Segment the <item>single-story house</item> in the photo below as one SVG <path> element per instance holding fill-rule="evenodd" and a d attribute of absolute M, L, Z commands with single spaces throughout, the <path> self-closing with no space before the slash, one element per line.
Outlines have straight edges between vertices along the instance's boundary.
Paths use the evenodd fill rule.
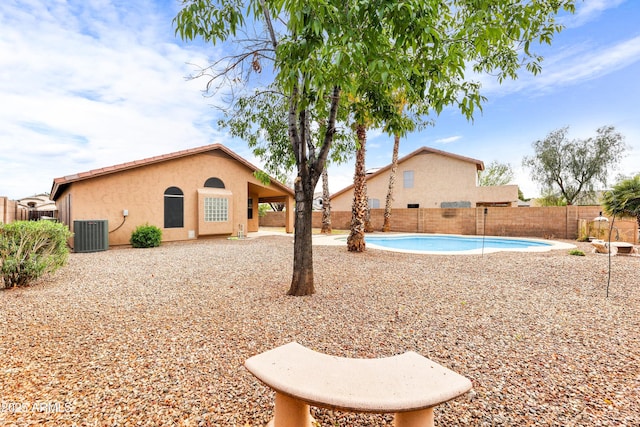
<path fill-rule="evenodd" d="M 177 241 L 215 235 L 235 236 L 258 230 L 258 204 L 264 202 L 284 202 L 286 211 L 286 232 L 293 232 L 294 204 L 294 194 L 293 190 L 273 179 L 266 186 L 253 174 L 260 170 L 219 143 L 66 176 L 54 179 L 50 198 L 55 201 L 58 211 L 58 219 L 69 226 L 73 233 L 77 221 L 108 221 L 108 245 L 128 244 L 132 233 L 137 226 L 147 224 L 159 227 L 162 231 L 162 241 Z"/>
<path fill-rule="evenodd" d="M 478 186 L 478 172 L 485 169 L 482 161 L 428 147 L 422 147 L 399 159 L 398 163 L 392 208 L 459 208 L 489 206 L 517 206 L 518 196 L 518 185 L 488 186 Z M 392 165 L 390 164 L 366 175 L 367 191 L 370 209 L 384 208 L 389 184 L 389 177 Z M 350 211 L 353 200 L 353 184 L 331 195 L 331 208 L 336 211 Z"/>

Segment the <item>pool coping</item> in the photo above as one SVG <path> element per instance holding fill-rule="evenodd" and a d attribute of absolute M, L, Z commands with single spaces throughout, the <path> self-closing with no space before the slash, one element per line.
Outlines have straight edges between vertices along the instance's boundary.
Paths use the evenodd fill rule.
<path fill-rule="evenodd" d="M 546 252 L 554 250 L 567 250 L 576 248 L 578 246 L 568 243 L 546 239 L 527 237 L 483 236 L 473 235 L 448 234 L 438 233 L 389 233 L 373 232 L 366 235 L 372 234 L 376 237 L 409 237 L 432 236 L 443 236 L 469 238 L 493 238 L 509 240 L 528 240 L 547 244 L 550 246 L 542 246 L 526 248 L 484 248 L 460 251 L 425 251 L 384 247 L 367 241 L 365 235 L 366 248 L 393 252 L 432 255 L 476 255 L 503 252 Z M 332 246 L 346 245 L 347 235 L 313 235 L 313 244 L 317 245 Z"/>

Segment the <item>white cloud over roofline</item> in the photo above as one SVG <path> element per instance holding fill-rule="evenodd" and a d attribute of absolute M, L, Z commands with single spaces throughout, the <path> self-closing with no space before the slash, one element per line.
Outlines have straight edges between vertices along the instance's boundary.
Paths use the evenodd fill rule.
<path fill-rule="evenodd" d="M 459 135 L 455 135 L 457 136 L 452 136 L 438 139 L 434 141 L 435 143 L 440 144 L 447 144 L 452 143 L 461 139 L 463 137 Z"/>

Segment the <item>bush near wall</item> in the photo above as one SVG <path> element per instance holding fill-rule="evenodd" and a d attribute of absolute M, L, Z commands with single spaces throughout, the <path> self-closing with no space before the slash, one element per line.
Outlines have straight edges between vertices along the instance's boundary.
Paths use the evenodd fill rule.
<path fill-rule="evenodd" d="M 130 240 L 130 242 L 134 248 L 147 248 L 156 247 L 160 246 L 162 238 L 162 233 L 161 229 L 152 225 L 146 224 L 137 227 L 132 233 Z"/>
<path fill-rule="evenodd" d="M 0 272 L 1 284 L 6 288 L 18 286 L 24 286 L 46 274 L 54 272 L 66 263 L 69 252 L 67 241 L 73 235 L 64 224 L 48 221 L 17 221 L 12 223 L 0 225 Z"/>

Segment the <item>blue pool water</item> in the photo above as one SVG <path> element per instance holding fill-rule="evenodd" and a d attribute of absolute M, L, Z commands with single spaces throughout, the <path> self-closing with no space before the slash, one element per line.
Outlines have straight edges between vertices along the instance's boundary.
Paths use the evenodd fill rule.
<path fill-rule="evenodd" d="M 384 249 L 418 252 L 469 252 L 478 253 L 484 250 L 484 252 L 493 252 L 501 250 L 522 250 L 551 249 L 552 244 L 540 241 L 527 239 L 518 239 L 491 237 L 471 236 L 430 235 L 418 236 L 366 236 L 366 244 Z"/>

